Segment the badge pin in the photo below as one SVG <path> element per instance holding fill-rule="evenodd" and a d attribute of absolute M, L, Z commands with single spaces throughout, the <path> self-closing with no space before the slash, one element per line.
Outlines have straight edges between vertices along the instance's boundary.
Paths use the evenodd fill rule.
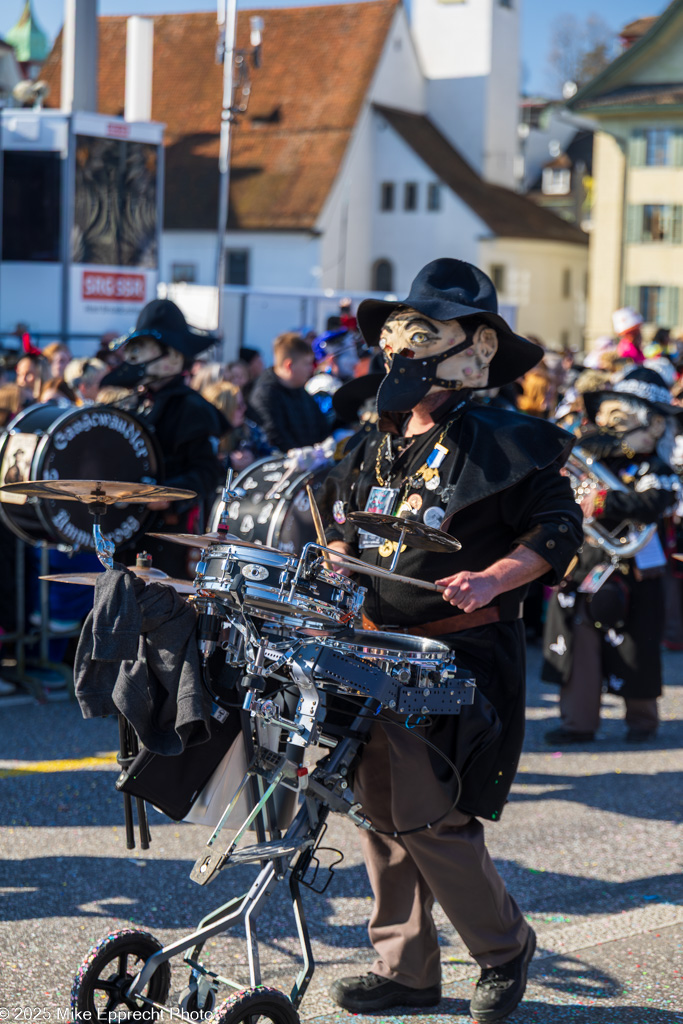
<path fill-rule="evenodd" d="M 379 554 L 383 557 L 388 557 L 392 555 L 393 551 L 393 543 L 388 540 L 384 540 L 379 549 Z"/>
<path fill-rule="evenodd" d="M 425 485 L 427 489 L 431 491 L 435 491 L 440 485 L 440 478 L 439 473 L 435 471 L 433 476 L 426 480 Z"/>
<path fill-rule="evenodd" d="M 342 500 L 336 500 L 333 505 L 333 518 L 337 524 L 342 525 L 346 522 L 346 517 Z"/>
<path fill-rule="evenodd" d="M 422 497 L 418 493 L 409 494 L 406 500 L 407 503 L 413 511 L 418 511 L 422 508 L 423 501 Z"/>
<path fill-rule="evenodd" d="M 435 529 L 439 529 L 445 517 L 445 510 L 438 506 L 431 506 L 424 511 L 423 520 L 426 525 Z"/>

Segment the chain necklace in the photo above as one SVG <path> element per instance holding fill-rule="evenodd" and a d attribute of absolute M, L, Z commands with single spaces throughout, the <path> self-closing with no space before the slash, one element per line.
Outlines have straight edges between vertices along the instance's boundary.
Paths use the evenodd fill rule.
<path fill-rule="evenodd" d="M 375 464 L 375 473 L 378 484 L 383 487 L 388 486 L 391 479 L 393 464 L 393 455 L 391 449 L 391 443 L 390 436 L 387 432 L 378 446 Z M 442 442 L 457 417 L 453 417 L 446 425 L 435 443 L 434 447 Z M 381 471 L 381 465 L 385 452 L 384 452 L 385 447 L 387 449 L 386 453 L 389 461 L 389 471 L 385 481 Z M 414 476 L 419 475 L 421 470 L 425 468 L 426 463 L 419 469 L 416 474 L 412 474 L 407 482 L 406 486 Z M 400 454 L 404 454 L 412 444 L 413 438 L 408 445 Z"/>

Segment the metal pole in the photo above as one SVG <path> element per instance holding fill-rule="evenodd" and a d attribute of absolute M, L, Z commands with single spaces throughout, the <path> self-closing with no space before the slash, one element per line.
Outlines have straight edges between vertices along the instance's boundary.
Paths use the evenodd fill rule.
<path fill-rule="evenodd" d="M 234 62 L 237 22 L 237 0 L 225 0 L 225 39 L 223 59 L 223 93 L 221 117 L 219 158 L 219 201 L 216 255 L 216 273 L 218 322 L 217 327 L 218 331 L 222 331 L 223 297 L 223 286 L 225 282 L 225 236 L 227 228 L 228 215 L 231 126 L 234 84 Z M 223 343 L 223 357 L 227 354 Z"/>

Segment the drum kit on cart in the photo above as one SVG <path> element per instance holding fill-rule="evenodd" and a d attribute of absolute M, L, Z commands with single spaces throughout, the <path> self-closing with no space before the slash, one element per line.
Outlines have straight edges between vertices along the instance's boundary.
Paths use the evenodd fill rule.
<path fill-rule="evenodd" d="M 340 813 L 362 829 L 375 829 L 353 794 L 353 768 L 374 721 L 389 721 L 421 740 L 416 725 L 439 715 L 455 715 L 474 700 L 475 682 L 458 672 L 451 649 L 438 641 L 362 628 L 364 587 L 356 580 L 366 573 L 403 580 L 403 585 L 437 589 L 435 584 L 396 575 L 396 563 L 403 545 L 444 552 L 458 549 L 457 540 L 420 522 L 372 513 L 350 513 L 349 521 L 398 545 L 390 568 L 373 567 L 326 547 L 313 492 L 324 474 L 288 474 L 281 460 L 270 458 L 227 481 L 205 535 L 164 534 L 165 540 L 202 550 L 193 582 L 167 578 L 143 559 L 131 570 L 148 583 L 172 586 L 195 606 L 203 685 L 222 717 L 239 715 L 246 756 L 237 778 L 210 781 L 223 795 L 208 839 L 191 872 L 193 881 L 206 886 L 230 865 L 253 863 L 258 872 L 247 892 L 223 902 L 188 934 L 165 946 L 147 931 L 128 929 L 109 935 L 91 949 L 78 970 L 71 993 L 72 1020 L 145 1020 L 176 1017 L 231 1023 L 264 1019 L 279 1024 L 297 1024 L 299 1007 L 315 968 L 302 898 L 304 887 L 320 893 L 328 886 L 335 865 L 321 866 L 328 813 Z M 182 500 L 193 494 L 143 481 L 129 483 L 63 478 L 56 474 L 3 485 L 1 508 L 21 517 L 21 529 L 30 535 L 50 521 L 86 533 L 106 572 L 112 569 L 116 535 L 127 521 L 144 522 L 148 502 Z M 277 884 L 288 885 L 303 961 L 289 994 L 262 985 L 256 919 Z M 245 931 L 250 981 L 247 988 L 205 964 L 201 955 L 207 942 L 238 925 Z M 171 961 L 181 957 L 182 989 L 171 998 Z M 93 583 L 101 573 L 54 577 L 65 582 Z M 455 767 L 444 757 L 453 773 L 453 801 L 442 817 L 458 802 L 459 781 Z M 226 665 L 231 681 L 229 689 L 219 684 L 216 663 Z M 149 838 L 141 800 L 137 800 L 141 839 Z M 138 449 L 152 450 L 136 423 Z M 22 504 L 5 504 L 8 497 L 24 499 Z"/>

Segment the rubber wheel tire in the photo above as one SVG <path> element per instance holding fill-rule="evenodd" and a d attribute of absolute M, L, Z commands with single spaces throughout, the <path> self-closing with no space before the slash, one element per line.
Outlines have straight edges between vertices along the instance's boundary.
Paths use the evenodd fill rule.
<path fill-rule="evenodd" d="M 263 986 L 240 991 L 224 1002 L 216 1012 L 214 1024 L 256 1024 L 259 1020 L 270 1021 L 274 1024 L 299 1024 L 299 1016 L 289 998 L 277 989 Z"/>
<path fill-rule="evenodd" d="M 91 948 L 81 964 L 73 981 L 70 1004 L 74 1022 L 85 1021 L 91 1023 L 100 1019 L 107 1020 L 108 1014 L 119 1008 L 133 1011 L 150 1010 L 150 1006 L 137 997 L 133 1000 L 125 998 L 125 992 L 147 959 L 164 947 L 152 934 L 143 931 L 127 929 L 111 934 Z M 171 977 L 170 962 L 159 965 L 142 994 L 157 1002 L 166 1003 L 170 989 Z M 152 1010 L 152 1016 L 158 1015 L 158 1011 Z"/>

